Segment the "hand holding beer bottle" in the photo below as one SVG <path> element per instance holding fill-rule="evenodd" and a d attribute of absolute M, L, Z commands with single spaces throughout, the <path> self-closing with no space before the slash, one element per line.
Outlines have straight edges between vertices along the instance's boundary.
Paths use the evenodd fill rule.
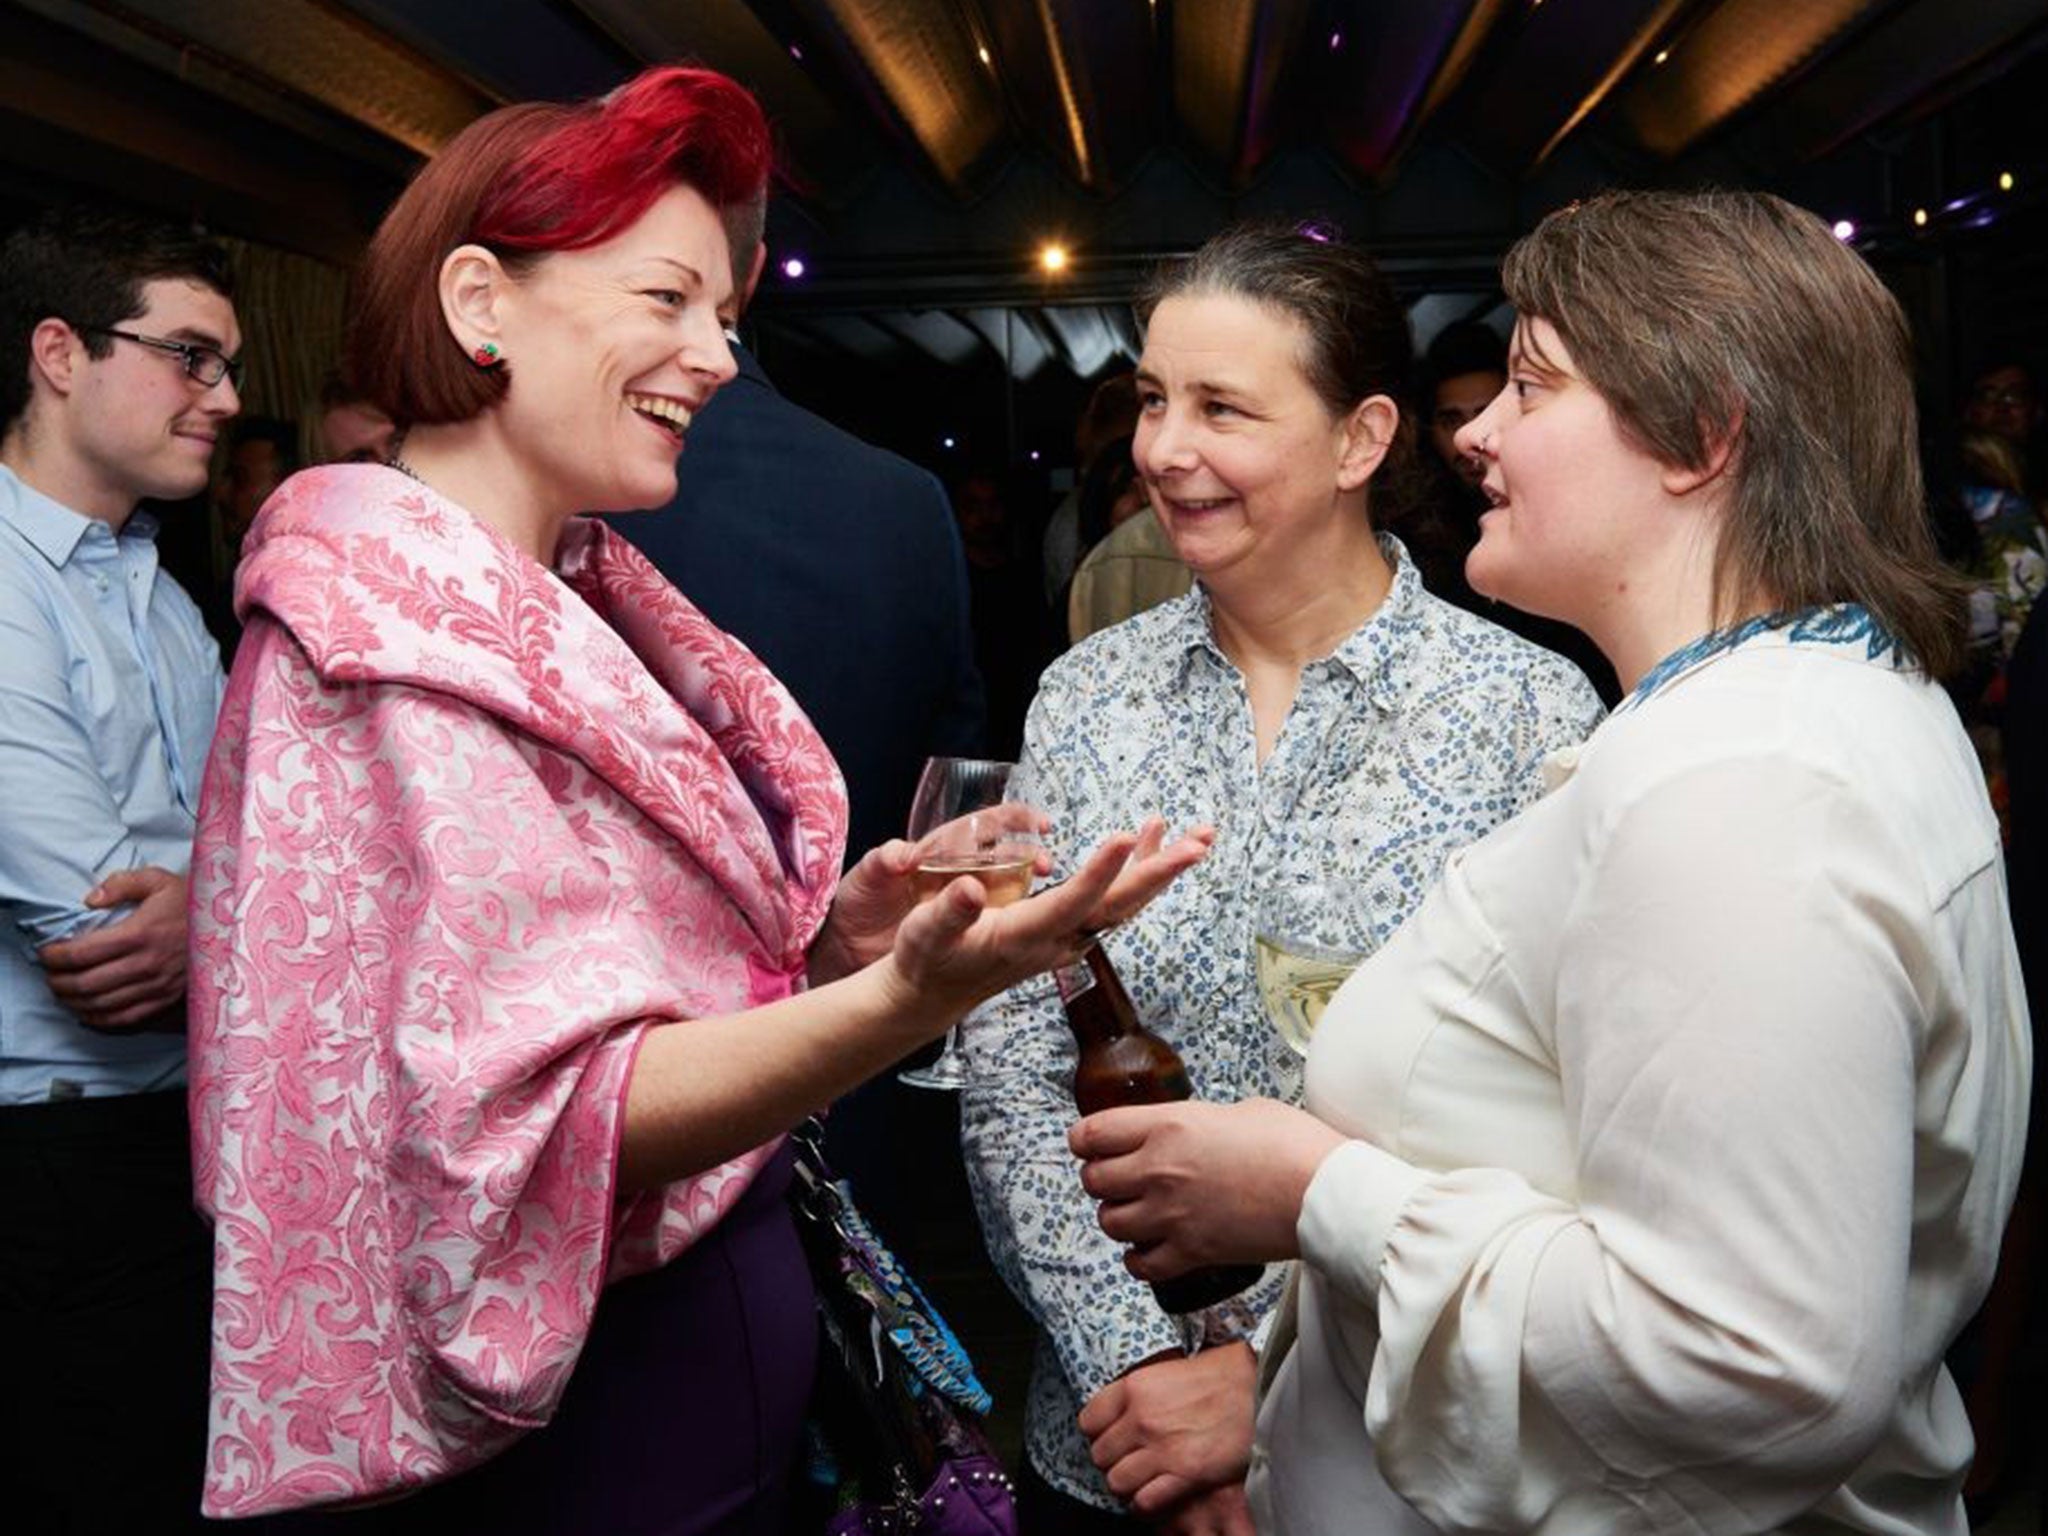
<path fill-rule="evenodd" d="M 1171 1046 L 1143 1026 L 1100 941 L 1088 945 L 1080 959 L 1054 973 L 1077 1047 L 1074 1090 L 1077 1107 L 1086 1115 L 1114 1107 L 1169 1103 L 1192 1098 L 1192 1088 L 1183 1063 Z M 1252 1264 L 1203 1268 L 1151 1284 L 1162 1309 L 1174 1315 L 1198 1311 L 1245 1290 L 1259 1278 L 1264 1266 Z"/>

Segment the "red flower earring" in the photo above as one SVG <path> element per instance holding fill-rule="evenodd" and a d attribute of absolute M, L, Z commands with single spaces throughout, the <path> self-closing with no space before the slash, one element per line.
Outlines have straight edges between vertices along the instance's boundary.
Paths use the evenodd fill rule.
<path fill-rule="evenodd" d="M 499 348 L 493 343 L 485 342 L 478 345 L 472 353 L 473 362 L 480 368 L 489 369 L 501 365 L 504 360 Z"/>

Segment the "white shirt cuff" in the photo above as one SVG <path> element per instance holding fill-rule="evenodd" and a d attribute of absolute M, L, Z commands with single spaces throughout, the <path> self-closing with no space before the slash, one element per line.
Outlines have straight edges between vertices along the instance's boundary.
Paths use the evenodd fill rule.
<path fill-rule="evenodd" d="M 1404 1206 L 1428 1176 L 1402 1160 L 1364 1141 L 1353 1140 L 1335 1149 L 1322 1161 L 1305 1194 L 1296 1230 L 1303 1258 L 1342 1292 L 1367 1305 L 1376 1305 L 1379 1277 L 1388 1237 Z"/>

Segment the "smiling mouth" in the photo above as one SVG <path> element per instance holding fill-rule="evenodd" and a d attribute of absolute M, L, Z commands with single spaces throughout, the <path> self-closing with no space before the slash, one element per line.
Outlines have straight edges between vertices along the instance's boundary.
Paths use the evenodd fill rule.
<path fill-rule="evenodd" d="M 680 401 L 666 397 L 630 393 L 626 398 L 629 406 L 644 418 L 667 431 L 680 443 L 687 431 L 693 418 L 691 410 Z"/>
<path fill-rule="evenodd" d="M 1489 483 L 1483 483 L 1480 488 L 1484 494 L 1489 505 L 1489 510 L 1498 509 L 1507 505 L 1509 499 L 1506 493 L 1502 490 Z"/>
<path fill-rule="evenodd" d="M 1177 513 L 1197 514 L 1211 512 L 1233 504 L 1234 498 L 1223 497 L 1215 498 L 1193 498 L 1163 497 L 1170 510 Z"/>

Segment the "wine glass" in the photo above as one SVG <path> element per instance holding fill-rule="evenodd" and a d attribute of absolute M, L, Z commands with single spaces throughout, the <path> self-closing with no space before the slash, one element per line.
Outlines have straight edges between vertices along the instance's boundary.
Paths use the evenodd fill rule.
<path fill-rule="evenodd" d="M 925 765 L 913 802 L 906 835 L 919 845 L 914 888 L 919 902 L 933 898 L 962 875 L 973 875 L 984 886 L 990 906 L 1002 906 L 1020 899 L 1030 891 L 1042 845 L 1029 809 L 1004 800 L 1015 764 L 981 759 L 933 757 Z M 947 1030 L 941 1050 L 929 1064 L 900 1072 L 898 1080 L 910 1086 L 955 1092 L 967 1085 L 967 1072 L 956 1025 Z"/>
<path fill-rule="evenodd" d="M 1357 893 L 1344 886 L 1306 881 L 1273 886 L 1260 900 L 1255 919 L 1255 964 L 1258 989 L 1269 1018 L 1284 1042 L 1298 1055 L 1305 1058 L 1315 1026 L 1336 990 L 1367 955 L 1370 945 L 1360 941 L 1356 914 L 1360 906 Z"/>

